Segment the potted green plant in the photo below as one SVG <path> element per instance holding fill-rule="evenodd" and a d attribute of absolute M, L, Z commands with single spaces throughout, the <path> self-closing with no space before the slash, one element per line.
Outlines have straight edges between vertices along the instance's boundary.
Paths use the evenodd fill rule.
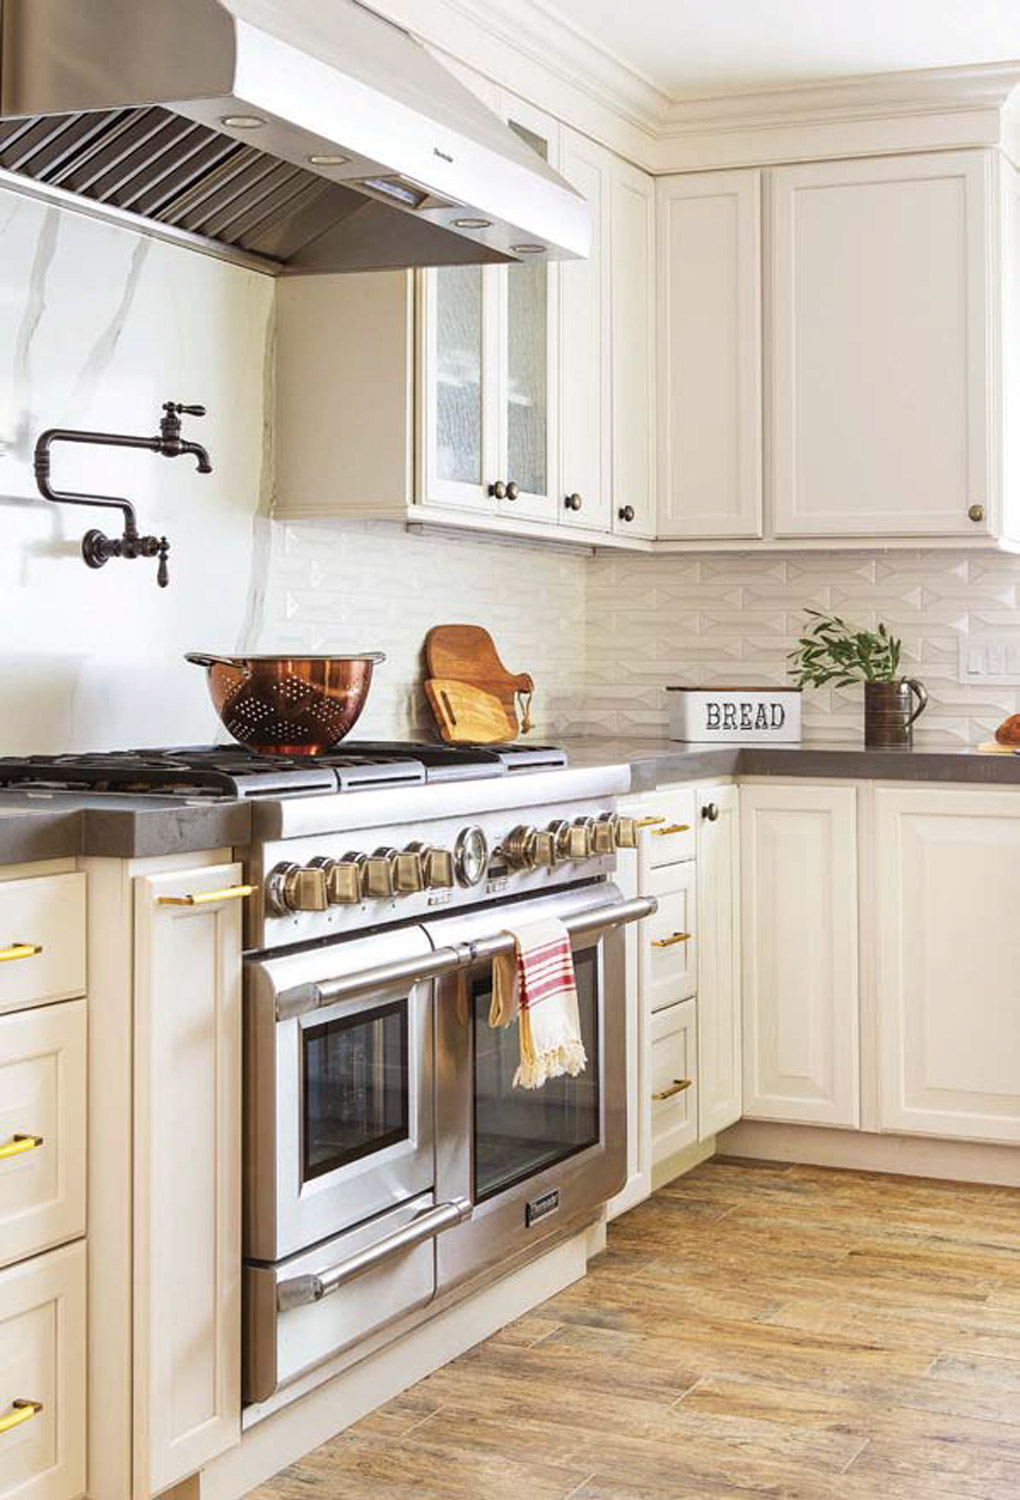
<path fill-rule="evenodd" d="M 912 725 L 928 703 L 927 691 L 917 679 L 900 677 L 902 642 L 881 622 L 875 631 L 855 629 L 838 616 L 807 609 L 810 622 L 790 654 L 792 678 L 800 688 L 830 684 L 843 688 L 863 682 L 865 701 L 865 744 L 872 747 L 903 747 L 912 744 Z"/>

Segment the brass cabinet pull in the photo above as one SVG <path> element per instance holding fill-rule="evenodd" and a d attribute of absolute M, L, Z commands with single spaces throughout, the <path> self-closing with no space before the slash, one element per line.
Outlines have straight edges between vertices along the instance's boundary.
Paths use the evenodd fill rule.
<path fill-rule="evenodd" d="M 245 884 L 204 892 L 174 896 L 159 896 L 156 903 L 161 906 L 192 906 L 217 902 L 244 899 L 256 892 L 256 885 Z"/>
<path fill-rule="evenodd" d="M 665 826 L 654 830 L 653 836 L 667 836 L 690 831 L 690 825 L 682 824 L 669 824 Z"/>
<path fill-rule="evenodd" d="M 659 815 L 653 815 L 635 820 L 635 828 L 642 828 L 658 824 L 664 824 L 666 820 L 665 816 Z"/>
<path fill-rule="evenodd" d="M 664 1101 L 685 1091 L 692 1086 L 694 1080 L 688 1079 L 674 1080 L 671 1086 L 659 1091 L 653 1092 L 652 1099 L 657 1102 Z"/>
<path fill-rule="evenodd" d="M 32 1419 L 44 1410 L 43 1404 L 37 1401 L 18 1398 L 11 1402 L 12 1408 L 11 1412 L 0 1418 L 0 1436 Z"/>
<path fill-rule="evenodd" d="M 665 949 L 689 941 L 692 935 L 687 932 L 675 932 L 668 937 L 652 940 L 651 947 L 658 949 Z"/>
<path fill-rule="evenodd" d="M 43 952 L 42 945 L 18 942 L 0 950 L 0 961 L 13 961 L 37 956 Z"/>
<path fill-rule="evenodd" d="M 16 1133 L 10 1140 L 0 1146 L 0 1160 L 4 1160 L 25 1154 L 42 1146 L 45 1138 L 37 1135 Z"/>

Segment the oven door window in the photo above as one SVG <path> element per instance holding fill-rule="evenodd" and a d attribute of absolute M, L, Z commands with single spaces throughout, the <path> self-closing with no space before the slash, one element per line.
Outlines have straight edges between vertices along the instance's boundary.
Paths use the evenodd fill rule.
<path fill-rule="evenodd" d="M 409 1083 L 407 1002 L 401 1000 L 303 1030 L 303 1178 L 307 1182 L 409 1137 Z"/>
<path fill-rule="evenodd" d="M 577 1153 L 600 1142 L 600 1109 L 598 1011 L 598 952 L 594 946 L 574 954 L 582 1037 L 588 1061 L 585 1071 L 576 1078 L 566 1076 L 549 1081 L 540 1090 L 515 1089 L 511 1084 L 520 1060 L 518 1024 L 495 1030 L 488 1023 L 491 1000 L 491 978 L 487 975 L 475 982 L 473 993 L 474 1078 L 474 1198 L 479 1203 Z"/>

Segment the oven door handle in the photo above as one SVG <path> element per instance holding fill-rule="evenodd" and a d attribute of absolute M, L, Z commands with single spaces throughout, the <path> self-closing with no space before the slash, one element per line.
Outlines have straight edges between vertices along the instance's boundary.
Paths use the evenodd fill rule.
<path fill-rule="evenodd" d="M 440 947 L 430 956 L 402 960 L 328 980 L 294 986 L 279 993 L 276 999 L 276 1020 L 286 1021 L 362 993 L 429 981 L 508 951 L 513 947 L 514 939 L 509 933 L 499 933 L 490 938 Z M 594 908 L 566 920 L 564 924 L 569 936 L 573 937 L 645 919 L 656 912 L 658 904 L 654 897 L 639 897 Z"/>
<path fill-rule="evenodd" d="M 277 1308 L 280 1313 L 317 1302 L 374 1268 L 392 1256 L 413 1248 L 445 1230 L 454 1227 L 472 1216 L 472 1206 L 466 1199 L 458 1198 L 426 1211 L 384 1238 L 351 1256 L 338 1265 L 318 1274 L 301 1275 L 281 1282 L 277 1288 Z"/>

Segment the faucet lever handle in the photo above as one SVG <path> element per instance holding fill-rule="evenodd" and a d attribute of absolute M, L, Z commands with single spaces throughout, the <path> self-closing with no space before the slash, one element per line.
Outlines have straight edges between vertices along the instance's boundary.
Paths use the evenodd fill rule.
<path fill-rule="evenodd" d="M 185 404 L 169 401 L 163 403 L 163 410 L 173 416 L 184 414 L 202 416 L 206 416 L 206 406 L 196 404 Z"/>
<path fill-rule="evenodd" d="M 166 588 L 169 582 L 168 561 L 168 554 L 171 546 L 165 536 L 160 539 L 157 555 L 159 559 L 157 573 L 157 583 L 160 588 Z"/>

